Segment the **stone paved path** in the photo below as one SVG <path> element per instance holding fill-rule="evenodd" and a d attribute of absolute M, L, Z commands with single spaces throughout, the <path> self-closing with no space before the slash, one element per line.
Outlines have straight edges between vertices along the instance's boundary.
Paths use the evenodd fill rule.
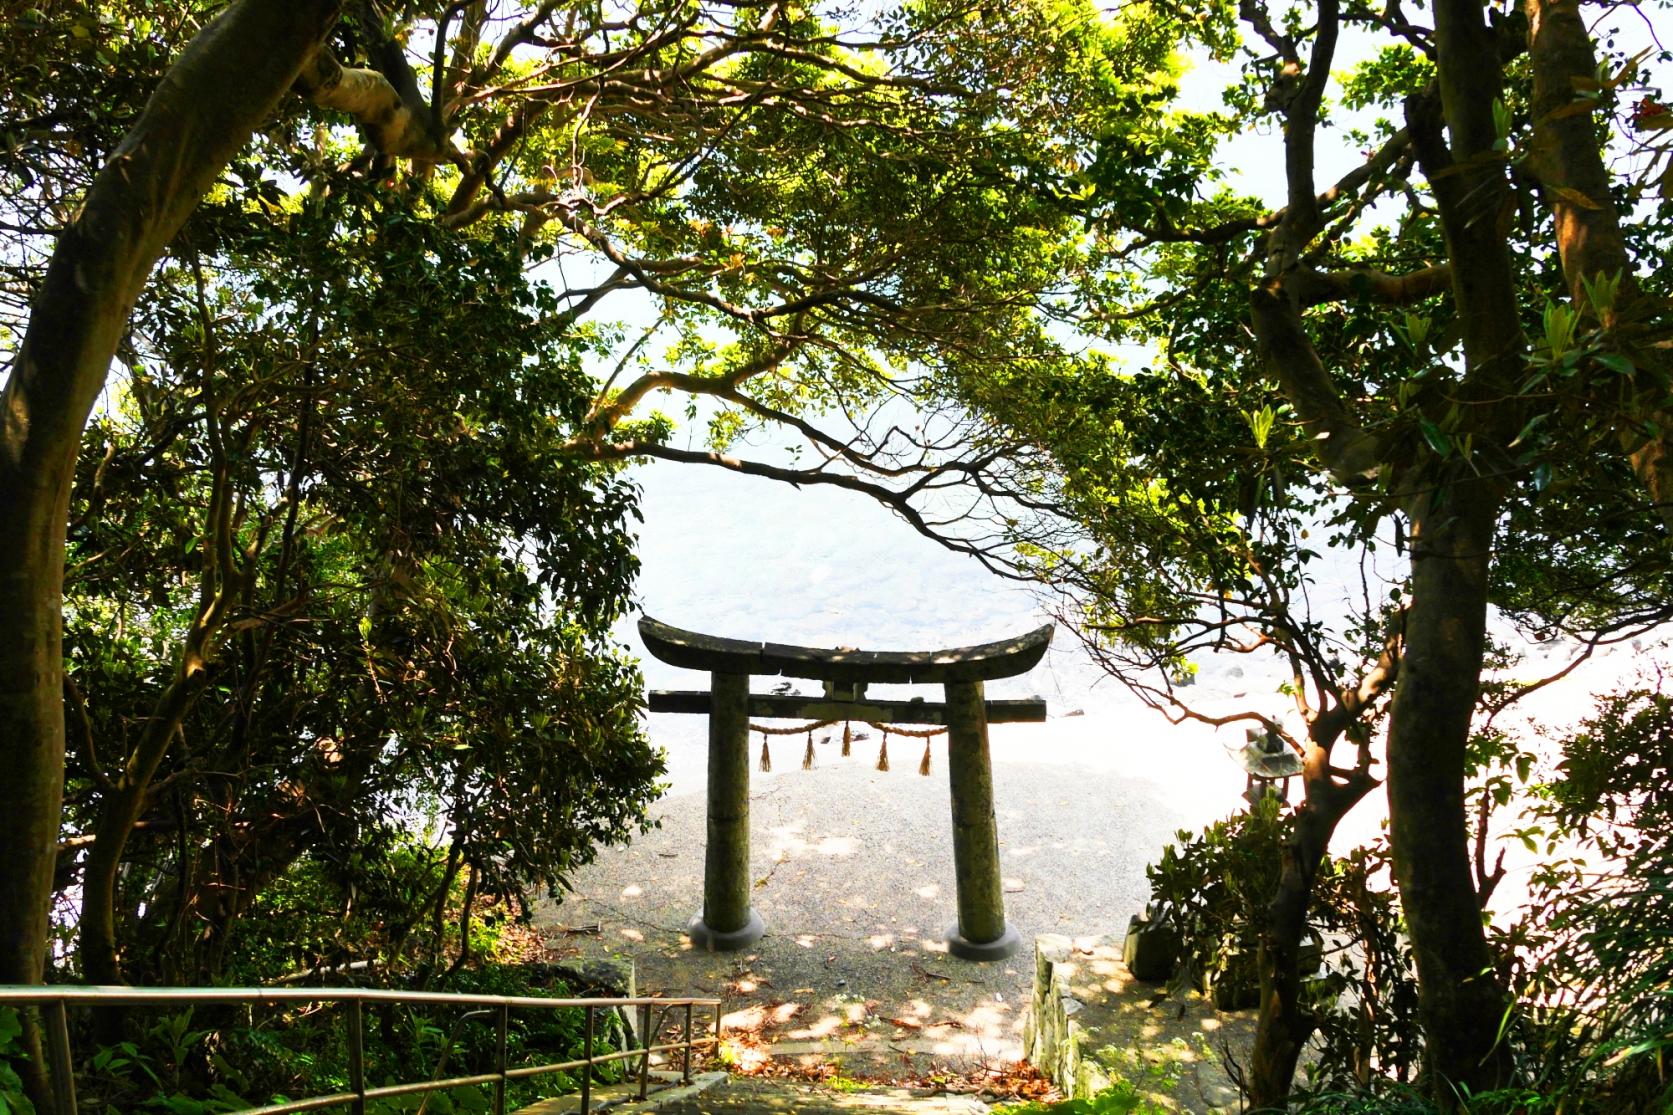
<path fill-rule="evenodd" d="M 724 1084 L 678 1102 L 657 1108 L 664 1115 L 769 1115 L 785 1111 L 805 1115 L 937 1115 L 984 1115 L 990 1110 L 987 1104 L 969 1096 L 923 1095 L 900 1089 L 846 1091 L 811 1085 L 773 1081 L 733 1078 Z"/>
<path fill-rule="evenodd" d="M 916 1092 L 898 1088 L 847 1089 L 782 1080 L 748 1078 L 705 1073 L 691 1085 L 679 1086 L 677 1079 L 663 1082 L 669 1088 L 662 1096 L 654 1091 L 646 1101 L 636 1101 L 631 1088 L 619 1086 L 595 1090 L 592 1111 L 602 1115 L 762 1115 L 788 1112 L 807 1115 L 987 1115 L 991 1107 L 974 1097 Z M 515 1115 L 575 1115 L 579 1110 L 579 1097 L 568 1095 L 523 1108 Z"/>
<path fill-rule="evenodd" d="M 768 922 L 768 936 L 741 954 L 710 954 L 693 950 L 682 929 L 701 903 L 705 832 L 703 793 L 670 794 L 655 806 L 660 827 L 575 874 L 573 895 L 535 914 L 558 960 L 633 959 L 643 993 L 722 995 L 728 1032 L 753 1032 L 778 1045 L 779 1055 L 840 1058 L 850 1074 L 918 1075 L 941 1067 L 958 1071 L 1017 1059 L 1033 973 L 1032 940 L 1037 933 L 1097 934 L 1119 931 L 1149 896 L 1143 871 L 1182 820 L 1153 804 L 1150 786 L 1112 772 L 1078 765 L 1008 762 L 1006 749 L 995 746 L 997 808 L 1007 914 L 1029 946 L 1006 962 L 977 965 L 948 955 L 943 937 L 955 915 L 944 753 L 927 779 L 915 774 L 919 755 L 908 748 L 888 774 L 873 770 L 875 738 L 855 745 L 855 758 L 842 760 L 838 733 L 830 743 L 816 743 L 817 769 L 797 770 L 800 741 L 777 757 L 784 775 L 758 775 L 752 802 L 754 904 Z"/>

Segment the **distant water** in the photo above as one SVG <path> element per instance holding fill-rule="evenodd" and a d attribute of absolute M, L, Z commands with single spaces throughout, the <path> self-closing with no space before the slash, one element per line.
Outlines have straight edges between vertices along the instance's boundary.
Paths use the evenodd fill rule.
<path fill-rule="evenodd" d="M 855 646 L 865 649 L 922 650 L 990 641 L 1051 621 L 1032 589 L 993 575 L 973 559 L 941 548 L 865 496 L 832 488 L 801 488 L 703 466 L 653 462 L 633 472 L 644 491 L 638 593 L 645 612 L 667 623 L 723 636 L 819 646 Z M 992 734 L 997 779 L 1011 763 L 1056 764 L 1123 773 L 1150 785 L 1159 808 L 1199 825 L 1237 809 L 1245 777 L 1230 753 L 1243 743 L 1242 726 L 1173 725 L 1102 674 L 1072 635 L 1060 628 L 1048 658 L 1030 674 L 989 684 L 992 697 L 1043 696 L 1052 716 L 1046 725 L 995 725 Z M 1594 694 L 1633 679 L 1660 647 L 1643 644 L 1610 649 L 1528 703 L 1536 734 L 1547 736 L 1591 711 Z M 1193 698 L 1213 713 L 1252 707 L 1293 721 L 1293 704 L 1277 690 L 1283 674 L 1276 663 L 1224 655 L 1202 659 Z M 651 737 L 669 752 L 671 793 L 702 792 L 706 729 L 702 716 L 650 716 Z M 640 655 L 649 687 L 706 689 L 707 674 L 668 667 L 645 654 L 631 616 L 618 630 L 619 639 Z M 1565 642 L 1531 644 L 1515 640 L 1526 657 L 1516 676 L 1530 680 L 1558 669 L 1575 649 Z M 1378 791 L 1351 816 L 1342 837 L 1358 841 L 1374 834 L 1387 809 Z M 1360 593 L 1358 575 L 1327 572 L 1318 597 Z M 876 696 L 936 698 L 936 686 L 874 688 Z M 800 774 L 794 761 L 780 761 L 769 778 Z M 800 692 L 815 693 L 817 682 L 799 682 Z M 755 688 L 765 692 L 776 682 L 761 678 Z"/>
<path fill-rule="evenodd" d="M 702 466 L 653 463 L 634 472 L 644 489 L 639 594 L 645 613 L 670 624 L 725 636 L 808 645 L 890 650 L 924 650 L 991 641 L 1052 622 L 1034 589 L 992 574 L 973 558 L 947 551 L 863 495 L 831 488 L 800 488 Z M 1169 724 L 1096 668 L 1071 632 L 1059 628 L 1047 659 L 1025 676 L 989 683 L 990 697 L 1044 696 L 1052 718 L 1047 725 L 995 725 L 991 733 L 997 778 L 1007 763 L 1061 764 L 1122 773 L 1153 784 L 1159 808 L 1204 822 L 1235 809 L 1244 777 L 1225 749 L 1243 733 Z M 707 727 L 702 716 L 655 715 L 649 718 L 653 739 L 668 750 L 673 793 L 701 792 Z M 668 667 L 645 654 L 631 616 L 617 634 L 640 654 L 649 688 L 707 688 L 707 674 Z M 884 686 L 871 689 L 875 696 L 936 699 L 939 687 Z M 776 682 L 762 677 L 755 688 L 765 692 Z M 816 693 L 817 683 L 803 681 L 800 692 Z M 773 779 L 797 764 L 780 762 Z"/>
<path fill-rule="evenodd" d="M 826 487 L 800 487 L 698 466 L 658 463 L 635 470 L 644 490 L 639 591 L 645 612 L 672 624 L 725 636 L 812 645 L 847 645 L 870 649 L 923 649 L 988 641 L 1048 622 L 1026 587 L 992 575 L 973 559 L 936 545 L 864 495 Z M 646 674 L 657 686 L 690 674 L 647 661 Z M 1002 683 L 1007 691 L 1032 692 L 1050 677 Z"/>

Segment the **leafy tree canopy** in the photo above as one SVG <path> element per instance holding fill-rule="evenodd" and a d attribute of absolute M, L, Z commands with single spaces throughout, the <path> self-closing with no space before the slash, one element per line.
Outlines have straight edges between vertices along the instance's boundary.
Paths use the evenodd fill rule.
<path fill-rule="evenodd" d="M 239 22 L 266 18 L 264 4 L 134 2 L 26 7 L 0 114 L 0 217 L 15 234 L 0 325 L 14 342 L 9 413 L 54 416 L 10 428 L 19 462 L 92 415 L 74 471 L 65 550 L 63 703 L 18 706 L 18 738 L 40 739 L 47 771 L 62 715 L 70 727 L 56 887 L 81 887 L 77 961 L 90 977 L 211 978 L 262 887 L 302 857 L 333 859 L 350 896 L 404 818 L 433 809 L 446 821 L 445 871 L 496 894 L 556 883 L 599 842 L 623 838 L 640 819 L 657 767 L 633 721 L 638 679 L 604 638 L 631 591 L 633 493 L 617 462 L 651 455 L 869 491 L 920 527 L 948 477 L 988 483 L 994 462 L 1027 447 L 952 412 L 945 429 L 906 434 L 890 415 L 892 400 L 935 401 L 966 382 L 1074 360 L 1054 333 L 1089 260 L 1073 171 L 1088 153 L 1123 143 L 1164 177 L 1207 149 L 1160 126 L 1178 64 L 1172 30 L 1142 19 L 1107 21 L 1083 5 L 914 3 L 857 18 L 794 4 L 652 2 L 629 8 L 496 3 L 346 3 L 259 126 L 221 165 L 195 149 L 152 179 L 149 158 L 212 132 L 210 117 L 262 60 Z M 122 221 L 178 213 L 149 286 L 143 254 L 121 264 L 136 274 L 81 300 L 114 321 L 115 375 L 92 353 L 27 339 L 78 303 L 48 270 L 55 256 L 125 245 Z M 655 401 L 666 390 L 710 400 L 706 449 L 681 448 Z M 728 457 L 741 434 L 766 424 L 793 434 L 811 464 Z M 153 204 L 112 193 L 114 164 L 142 194 L 184 165 L 209 186 Z M 18 605 L 57 615 L 50 576 Z M 15 791 L 43 816 L 51 804 L 22 780 Z"/>
<path fill-rule="evenodd" d="M 1386 778 L 1393 854 L 1420 982 L 1430 1084 L 1443 1106 L 1512 1079 L 1512 1051 L 1499 1038 L 1507 1000 L 1492 979 L 1479 908 L 1496 881 L 1465 805 L 1472 733 L 1532 685 L 1494 682 L 1486 625 L 1492 608 L 1541 636 L 1564 631 L 1592 643 L 1634 635 L 1668 619 L 1667 326 L 1668 146 L 1656 72 L 1668 59 L 1643 22 L 1583 24 L 1575 4 L 1538 2 L 1501 8 L 1441 0 L 1425 12 L 1349 2 L 1153 8 L 1168 34 L 1202 43 L 1235 72 L 1217 113 L 1201 114 L 1164 89 L 1150 128 L 1094 136 L 1057 200 L 1083 224 L 1085 255 L 1063 313 L 1092 346 L 1145 354 L 1136 371 L 1109 357 L 1030 364 L 957 382 L 956 397 L 1039 454 L 1007 476 L 1013 511 L 999 526 L 1026 567 L 1057 587 L 1089 645 L 1142 696 L 1173 717 L 1246 724 L 1284 740 L 1304 760 L 1306 788 L 1263 939 L 1263 1023 L 1250 1077 L 1257 1103 L 1279 1103 L 1315 1020 L 1300 1001 L 1295 963 L 1309 895 L 1336 820 Z M 1191 656 L 1210 650 L 1276 655 L 1287 677 L 1280 695 L 1242 709 L 1200 707 L 1185 688 Z M 1270 172 L 1274 197 L 1257 196 L 1222 173 L 1227 153 L 1254 150 Z"/>

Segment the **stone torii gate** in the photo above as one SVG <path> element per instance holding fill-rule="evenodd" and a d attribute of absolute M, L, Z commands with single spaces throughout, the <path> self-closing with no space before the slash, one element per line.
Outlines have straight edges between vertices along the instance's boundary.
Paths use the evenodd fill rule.
<path fill-rule="evenodd" d="M 1005 923 L 987 725 L 994 722 L 1043 722 L 1047 716 L 1043 699 L 986 701 L 983 682 L 1025 673 L 1042 659 L 1055 629 L 1050 624 L 1018 637 L 976 646 L 926 652 L 865 652 L 849 648 L 823 649 L 720 638 L 672 627 L 645 616 L 638 626 L 647 651 L 668 665 L 711 672 L 710 691 L 652 691 L 647 704 L 651 712 L 697 713 L 709 715 L 707 835 L 703 908 L 687 927 L 695 947 L 726 952 L 746 947 L 764 935 L 765 923 L 752 907 L 749 853 L 749 725 L 752 717 L 942 725 L 947 727 L 958 921 L 946 934 L 950 953 L 971 960 L 1001 960 L 1020 948 L 1020 935 Z M 868 684 L 937 683 L 945 686 L 945 702 L 869 700 L 864 696 Z M 823 681 L 822 697 L 751 694 L 749 678 L 757 673 Z"/>

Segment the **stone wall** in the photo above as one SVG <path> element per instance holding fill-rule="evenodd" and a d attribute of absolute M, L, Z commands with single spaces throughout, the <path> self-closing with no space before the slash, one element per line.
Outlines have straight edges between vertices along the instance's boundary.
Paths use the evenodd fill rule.
<path fill-rule="evenodd" d="M 1074 941 L 1062 935 L 1043 935 L 1036 938 L 1032 1003 L 1024 1034 L 1024 1058 L 1051 1079 L 1068 1098 L 1089 1097 L 1112 1083 L 1106 1070 L 1083 1053 L 1089 1048 L 1089 1036 L 1082 1021 L 1076 1018 L 1088 1005 L 1081 996 L 1092 990 L 1096 975 L 1092 968 L 1120 962 L 1122 942 L 1110 936 L 1081 940 L 1079 954 Z"/>
<path fill-rule="evenodd" d="M 1202 996 L 1192 992 L 1183 1001 L 1163 994 L 1161 987 L 1135 981 L 1123 962 L 1121 937 L 1076 938 L 1045 934 L 1036 939 L 1032 1003 L 1024 1034 L 1025 1058 L 1049 1077 L 1068 1098 L 1086 1098 L 1113 1086 L 1125 1085 L 1158 1109 L 1203 1114 L 1240 1111 L 1239 1093 L 1225 1069 L 1226 1057 L 1245 1061 L 1255 1025 L 1253 1011 L 1219 1012 Z"/>

